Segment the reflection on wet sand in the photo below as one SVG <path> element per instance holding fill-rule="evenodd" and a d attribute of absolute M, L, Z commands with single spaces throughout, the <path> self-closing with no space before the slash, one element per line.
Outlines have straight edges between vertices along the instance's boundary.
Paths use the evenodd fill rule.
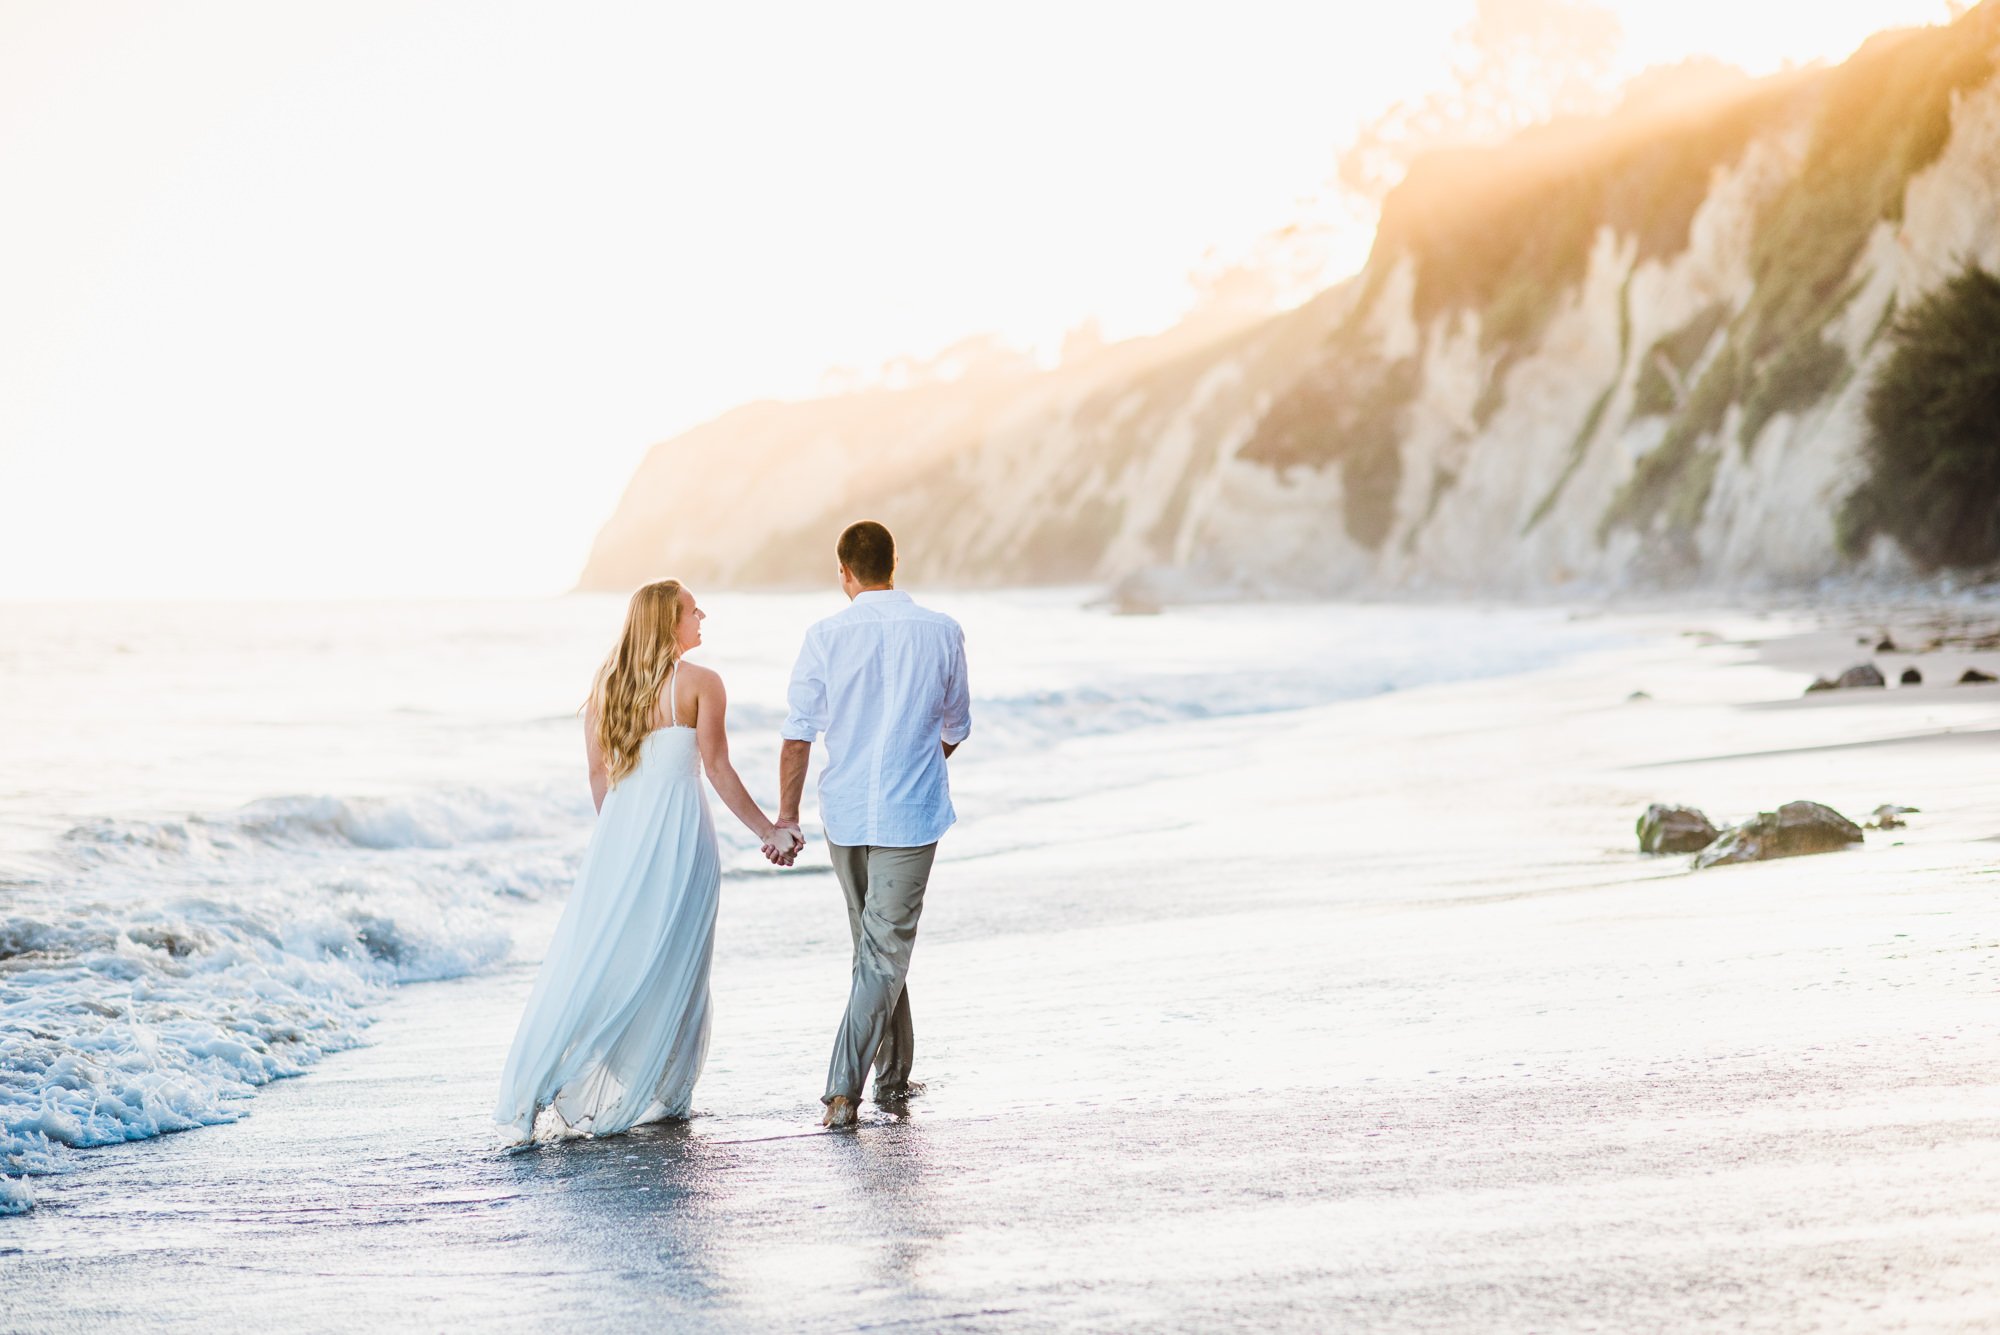
<path fill-rule="evenodd" d="M 928 1268 L 939 1241 L 949 1235 L 949 1225 L 939 1217 L 932 1179 L 937 1170 L 929 1156 L 925 1129 L 909 1105 L 887 1105 L 875 1110 L 876 1119 L 866 1132 L 845 1137 L 828 1158 L 846 1190 L 862 1203 L 860 1237 L 872 1247 L 870 1274 L 884 1290 L 921 1295 L 927 1289 Z"/>
<path fill-rule="evenodd" d="M 649 1294 L 690 1311 L 711 1310 L 726 1299 L 730 1288 L 719 1271 L 715 1244 L 727 1234 L 729 1151 L 713 1145 L 684 1120 L 644 1125 L 618 1137 L 542 1141 L 531 1148 L 502 1156 L 507 1174 L 547 1211 L 534 1233 L 582 1275 L 644 1273 Z"/>

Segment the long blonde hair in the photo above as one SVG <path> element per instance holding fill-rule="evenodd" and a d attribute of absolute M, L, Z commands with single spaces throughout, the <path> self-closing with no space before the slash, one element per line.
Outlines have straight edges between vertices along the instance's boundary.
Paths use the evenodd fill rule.
<path fill-rule="evenodd" d="M 670 579 L 646 584 L 632 594 L 620 639 L 596 674 L 586 707 L 595 717 L 595 735 L 613 786 L 632 772 L 639 763 L 641 745 L 653 726 L 661 696 L 680 654 L 678 633 L 681 616 L 681 582 Z"/>

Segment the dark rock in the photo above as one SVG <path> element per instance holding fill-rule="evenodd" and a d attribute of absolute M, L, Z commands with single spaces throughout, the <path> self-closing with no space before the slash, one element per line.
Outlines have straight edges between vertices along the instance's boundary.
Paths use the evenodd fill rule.
<path fill-rule="evenodd" d="M 1650 701 L 1653 697 L 1647 692 L 1643 690 L 1635 690 L 1626 697 L 1628 703 L 1633 703 Z"/>
<path fill-rule="evenodd" d="M 1900 652 L 1890 635 L 1886 631 L 1875 647 L 1875 652 L 1884 654 Z"/>
<path fill-rule="evenodd" d="M 1916 667 L 1912 666 L 1905 669 L 1901 674 L 1899 680 L 1902 685 L 1909 686 L 1922 684 L 1923 678 L 1921 672 Z"/>
<path fill-rule="evenodd" d="M 1828 806 L 1808 801 L 1795 801 L 1781 806 L 1776 813 L 1766 812 L 1724 833 L 1694 857 L 1694 867 L 1701 868 L 1732 863 L 1765 860 L 1835 851 L 1863 841 L 1862 829 Z"/>
<path fill-rule="evenodd" d="M 1637 830 L 1641 852 L 1651 854 L 1695 852 L 1705 847 L 1717 837 L 1718 830 L 1702 811 L 1692 807 L 1652 804 L 1637 821 Z"/>
<path fill-rule="evenodd" d="M 1892 830 L 1906 827 L 1907 823 L 1900 818 L 1908 814 L 1917 814 L 1918 809 L 1892 804 L 1881 804 L 1875 810 L 1865 828 L 1881 830 Z"/>
<path fill-rule="evenodd" d="M 1959 684 L 1977 684 L 1990 683 L 2000 679 L 1975 667 L 1966 669 L 1959 679 Z"/>
<path fill-rule="evenodd" d="M 1805 689 L 1807 694 L 1838 689 L 1877 688 L 1886 686 L 1886 680 L 1880 670 L 1871 662 L 1851 667 L 1834 679 L 1819 677 Z"/>

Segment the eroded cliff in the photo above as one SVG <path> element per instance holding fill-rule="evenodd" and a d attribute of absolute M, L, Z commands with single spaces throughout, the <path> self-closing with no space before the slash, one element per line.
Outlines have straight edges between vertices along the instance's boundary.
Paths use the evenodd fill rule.
<path fill-rule="evenodd" d="M 665 571 L 739 586 L 821 579 L 838 525 L 865 514 L 897 529 L 913 577 L 973 583 L 1123 579 L 1318 591 L 1433 588 L 1525 593 L 1583 585 L 1797 582 L 1947 563 L 1979 546 L 1916 543 L 1910 533 L 1942 520 L 1999 534 L 2000 420 L 1980 425 L 1987 401 L 2000 419 L 1999 329 L 1981 327 L 1979 275 L 2000 270 L 2000 6 L 1990 0 L 1949 26 L 1882 34 L 1840 67 L 1781 76 L 1692 102 L 1634 106 L 1606 120 L 1544 128 L 1501 148 L 1424 160 L 1387 202 L 1371 261 L 1359 276 L 1291 312 L 1241 328 L 1185 328 L 1050 371 L 740 410 L 653 450 L 597 542 L 583 585 L 618 588 Z M 1947 400 L 1957 418 L 1907 441 L 1886 404 Z M 1951 392 L 1882 381 L 1909 376 L 1919 346 Z M 1941 315 L 1944 293 L 1969 296 Z"/>

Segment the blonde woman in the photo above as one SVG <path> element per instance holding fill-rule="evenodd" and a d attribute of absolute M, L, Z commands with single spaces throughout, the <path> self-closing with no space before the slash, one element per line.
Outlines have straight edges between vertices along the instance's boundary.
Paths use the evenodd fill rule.
<path fill-rule="evenodd" d="M 599 814 L 574 887 L 538 975 L 504 1070 L 494 1118 L 516 1143 L 532 1140 L 538 1115 L 550 1110 L 560 1131 L 607 1135 L 646 1121 L 685 1116 L 705 1055 L 709 1029 L 709 974 L 720 881 L 716 836 L 702 781 L 703 771 L 726 807 L 764 842 L 766 855 L 780 859 L 796 852 L 797 832 L 778 828 L 751 799 L 728 758 L 723 681 L 715 671 L 682 661 L 701 644 L 702 609 L 677 580 L 644 585 L 632 596 L 620 640 L 597 673 L 584 713 L 590 786 Z"/>

